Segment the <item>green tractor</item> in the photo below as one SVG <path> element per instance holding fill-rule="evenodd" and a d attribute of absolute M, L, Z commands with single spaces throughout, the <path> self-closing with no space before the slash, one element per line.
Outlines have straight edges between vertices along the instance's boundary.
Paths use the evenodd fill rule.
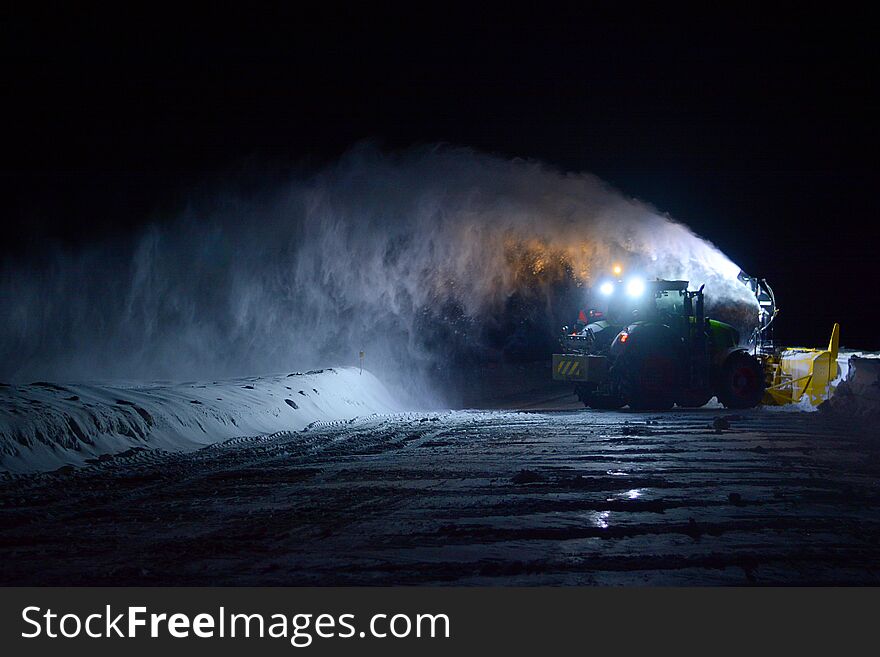
<path fill-rule="evenodd" d="M 703 406 L 714 396 L 727 408 L 752 408 L 761 401 L 765 386 L 763 369 L 760 361 L 740 345 L 739 334 L 731 325 L 705 317 L 703 289 L 689 292 L 687 281 L 644 281 L 634 278 L 628 284 L 605 282 L 599 291 L 608 298 L 607 310 L 581 313 L 579 327 L 574 330 L 564 329 L 562 343 L 564 354 L 553 354 L 553 379 L 575 383 L 575 393 L 586 406 L 599 409 L 618 409 L 627 405 L 636 410 L 664 410 L 677 406 L 693 408 Z"/>

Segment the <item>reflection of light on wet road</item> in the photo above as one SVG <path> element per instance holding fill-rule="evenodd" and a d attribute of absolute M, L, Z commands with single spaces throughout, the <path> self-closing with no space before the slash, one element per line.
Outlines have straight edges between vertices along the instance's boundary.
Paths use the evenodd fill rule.
<path fill-rule="evenodd" d="M 594 525 L 595 526 L 602 529 L 607 529 L 609 526 L 610 511 L 602 511 L 600 512 L 593 513 L 591 519 Z"/>
<path fill-rule="evenodd" d="M 632 489 L 615 494 L 613 497 L 606 498 L 606 501 L 611 502 L 618 500 L 635 500 L 641 497 L 643 492 L 646 489 Z"/>
<path fill-rule="evenodd" d="M 623 476 L 627 475 L 627 473 L 623 471 L 619 470 L 609 470 L 607 471 L 606 471 L 608 475 L 613 476 Z"/>

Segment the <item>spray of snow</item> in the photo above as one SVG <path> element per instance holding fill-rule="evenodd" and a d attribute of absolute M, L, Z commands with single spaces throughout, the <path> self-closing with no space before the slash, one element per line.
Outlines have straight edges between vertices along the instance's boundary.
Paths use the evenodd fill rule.
<path fill-rule="evenodd" d="M 152 227 L 129 243 L 105 243 L 78 254 L 58 254 L 50 264 L 5 266 L 0 283 L 0 375 L 4 380 L 217 377 L 358 362 L 358 352 L 364 350 L 368 367 L 417 391 L 424 374 L 450 358 L 451 347 L 487 345 L 502 316 L 516 326 L 518 307 L 539 307 L 554 319 L 572 311 L 570 296 L 562 300 L 558 290 L 585 290 L 619 262 L 647 277 L 689 279 L 695 287 L 705 283 L 710 304 L 736 306 L 753 315 L 754 299 L 736 279 L 739 268 L 716 247 L 644 203 L 623 196 L 592 175 L 563 173 L 533 161 L 509 160 L 461 149 L 434 146 L 388 155 L 369 145 L 358 147 L 333 166 L 256 198 L 224 198 L 208 207 L 193 208 L 176 221 Z"/>

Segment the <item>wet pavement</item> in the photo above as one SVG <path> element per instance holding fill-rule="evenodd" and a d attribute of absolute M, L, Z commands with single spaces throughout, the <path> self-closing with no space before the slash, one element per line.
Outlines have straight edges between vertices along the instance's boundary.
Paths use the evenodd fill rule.
<path fill-rule="evenodd" d="M 0 480 L 0 584 L 203 585 L 374 585 L 763 584 L 877 584 L 880 577 L 880 440 L 872 429 L 814 413 L 757 409 L 740 413 L 703 409 L 659 414 L 586 411 L 460 411 L 371 417 L 310 427 L 307 431 L 235 440 L 187 454 L 137 451 L 81 469 Z"/>

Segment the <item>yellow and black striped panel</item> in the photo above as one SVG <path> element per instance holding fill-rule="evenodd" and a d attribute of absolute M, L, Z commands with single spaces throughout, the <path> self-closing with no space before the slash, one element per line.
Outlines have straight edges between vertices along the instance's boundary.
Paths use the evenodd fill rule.
<path fill-rule="evenodd" d="M 553 378 L 556 380 L 577 380 L 582 378 L 585 373 L 585 358 L 581 356 L 562 354 L 553 354 Z"/>
<path fill-rule="evenodd" d="M 558 364 L 556 370 L 557 374 L 563 377 L 576 376 L 579 374 L 580 364 L 577 359 L 561 359 Z"/>
<path fill-rule="evenodd" d="M 607 368 L 606 360 L 603 356 L 588 355 L 554 354 L 552 363 L 554 380 L 573 381 L 583 381 L 600 382 L 604 376 Z"/>

